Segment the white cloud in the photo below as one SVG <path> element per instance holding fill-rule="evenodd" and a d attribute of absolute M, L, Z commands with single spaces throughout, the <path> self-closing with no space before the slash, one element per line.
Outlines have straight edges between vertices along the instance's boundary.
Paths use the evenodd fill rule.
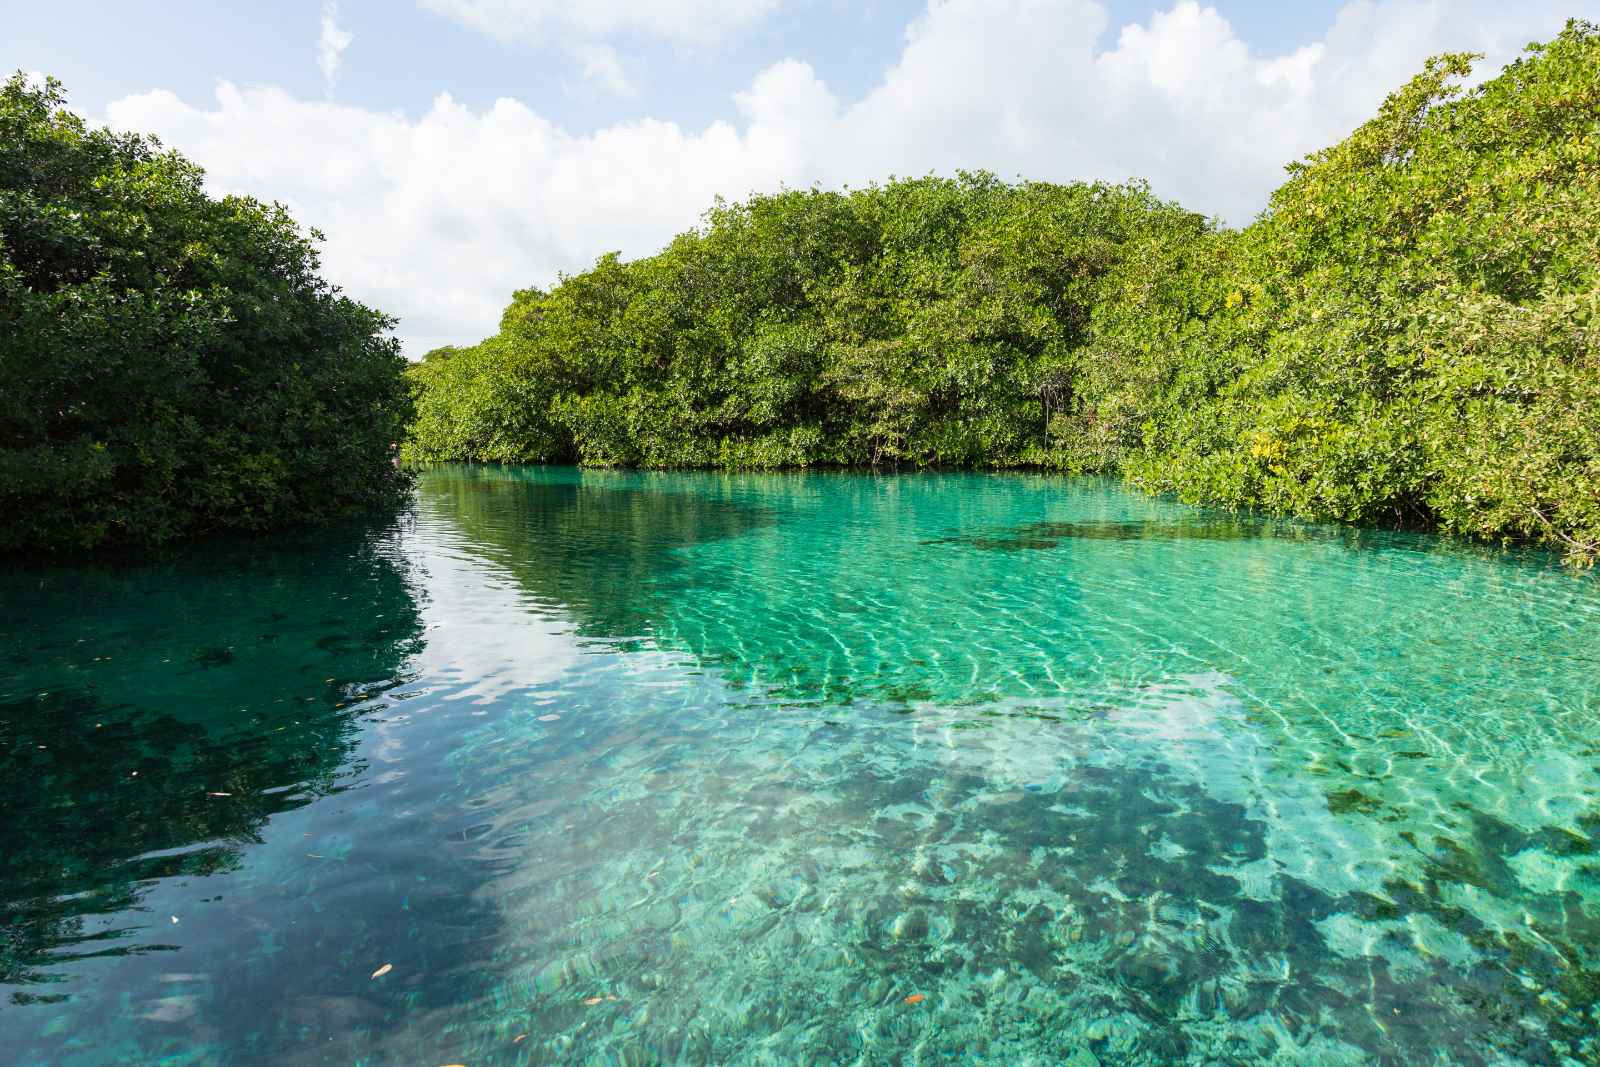
<path fill-rule="evenodd" d="M 710 43 L 734 30 L 761 20 L 778 6 L 780 0 L 419 0 L 420 6 L 503 40 L 545 40 L 552 36 L 577 34 L 594 38 L 629 32 L 686 43 Z"/>
<path fill-rule="evenodd" d="M 220 86 L 214 103 L 196 107 L 162 91 L 124 99 L 110 106 L 108 118 L 117 127 L 154 131 L 208 168 L 213 188 L 283 199 L 303 222 L 326 231 L 325 271 L 357 297 L 400 316 L 409 352 L 491 333 L 512 288 L 553 283 L 558 272 L 580 270 L 605 250 L 645 255 L 694 222 L 717 194 L 737 198 L 783 185 L 835 184 L 970 167 L 1047 180 L 1149 178 L 1158 193 L 1234 223 L 1246 223 L 1264 204 L 1287 162 L 1342 137 L 1431 54 L 1454 49 L 1485 50 L 1492 73 L 1526 42 L 1558 33 L 1567 12 L 1544 0 L 1507 4 L 1478 0 L 1358 0 L 1344 7 L 1327 36 L 1282 56 L 1255 56 L 1214 9 L 1183 0 L 1143 24 L 1123 27 L 1112 48 L 1096 49 L 1108 16 L 1098 0 L 933 0 L 878 85 L 858 101 L 841 103 L 806 63 L 786 59 L 762 72 L 735 99 L 730 117 L 697 130 L 647 118 L 580 134 L 562 129 L 516 99 L 475 111 L 442 94 L 420 118 L 298 99 L 278 89 Z M 602 56 L 593 77 L 608 78 Z"/>
<path fill-rule="evenodd" d="M 329 92 L 335 87 L 344 52 L 352 42 L 353 36 L 338 25 L 338 8 L 336 0 L 324 0 L 321 11 L 320 32 L 318 43 L 318 64 Z"/>
<path fill-rule="evenodd" d="M 582 42 L 571 46 L 570 51 L 580 68 L 580 74 L 585 83 L 622 98 L 632 98 L 638 96 L 639 88 L 635 80 L 628 74 L 618 53 L 610 45 Z"/>

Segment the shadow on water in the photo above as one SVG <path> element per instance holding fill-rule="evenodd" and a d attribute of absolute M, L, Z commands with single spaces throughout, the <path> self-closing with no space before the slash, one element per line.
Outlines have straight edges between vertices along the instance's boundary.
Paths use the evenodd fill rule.
<path fill-rule="evenodd" d="M 551 795 L 605 780 L 610 800 L 570 811 L 571 826 L 535 830 L 536 863 L 524 864 L 499 886 L 509 938 L 531 958 L 496 999 L 513 1006 L 505 1032 L 532 1035 L 522 1050 L 533 1063 L 566 1063 L 575 1049 L 594 1063 L 891 1062 L 911 1047 L 929 1061 L 1167 1064 L 1560 1063 L 1559 1047 L 1591 1050 L 1600 971 L 1590 949 L 1600 931 L 1580 892 L 1551 886 L 1533 892 L 1510 868 L 1546 852 L 1580 862 L 1600 825 L 1587 819 L 1584 834 L 1521 830 L 1484 813 L 1465 809 L 1448 834 L 1412 834 L 1411 864 L 1361 887 L 1327 878 L 1339 842 L 1360 838 L 1361 818 L 1331 814 L 1313 786 L 1274 767 L 1270 755 L 1237 735 L 1232 711 L 1218 718 L 1172 693 L 1118 715 L 1004 716 L 952 735 L 964 719 L 948 713 L 912 720 L 864 708 L 846 724 L 791 713 L 731 738 L 726 725 L 678 715 L 633 738 L 619 717 L 604 761 L 646 767 L 651 789 L 615 789 L 600 760 L 564 767 L 541 785 Z"/>
<path fill-rule="evenodd" d="M 1143 541 L 1193 540 L 1198 541 L 1241 541 L 1272 537 L 1299 540 L 1335 540 L 1340 532 L 1271 521 L 1231 518 L 1198 518 L 1193 521 L 1038 521 L 990 531 L 957 534 L 921 541 L 924 546 L 957 545 L 988 551 L 1014 551 L 1051 549 L 1072 540 Z"/>
<path fill-rule="evenodd" d="M 0 599 L 28 610 L 0 625 L 0 659 L 8 667 L 0 691 L 0 947 L 0 977 L 15 1004 L 66 999 L 54 990 L 87 960 L 177 950 L 186 939 L 178 928 L 163 929 L 141 910 L 142 899 L 162 881 L 237 870 L 243 847 L 260 842 L 269 819 L 344 789 L 364 768 L 354 760 L 360 717 L 373 711 L 378 695 L 405 680 L 405 660 L 420 645 L 421 623 L 404 565 L 393 551 L 393 532 L 356 530 L 338 536 L 279 547 L 233 542 L 194 548 L 176 562 L 151 561 L 120 567 L 27 570 L 0 577 Z"/>

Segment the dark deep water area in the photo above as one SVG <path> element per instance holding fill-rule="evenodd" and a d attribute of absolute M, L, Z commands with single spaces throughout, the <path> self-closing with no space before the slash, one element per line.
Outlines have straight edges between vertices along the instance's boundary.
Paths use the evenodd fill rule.
<path fill-rule="evenodd" d="M 1002 475 L 720 475 L 449 467 L 424 474 L 414 510 L 393 524 L 195 545 L 152 562 L 7 570 L 0 591 L 0 1060 L 20 1065 L 1007 1064 L 1600 1064 L 1600 581 L 1541 553 L 1496 553 L 1417 535 L 1349 531 L 1189 509 L 1094 480 Z"/>

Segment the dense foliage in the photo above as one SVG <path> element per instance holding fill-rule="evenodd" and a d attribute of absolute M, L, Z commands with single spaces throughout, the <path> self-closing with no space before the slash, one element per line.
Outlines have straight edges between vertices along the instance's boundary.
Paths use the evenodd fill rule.
<path fill-rule="evenodd" d="M 436 350 L 413 372 L 421 390 L 410 452 L 413 458 L 518 461 L 573 459 L 590 464 L 768 467 L 826 464 L 1012 465 L 1064 463 L 1045 431 L 1045 413 L 1064 402 L 1107 277 L 1130 246 L 1159 239 L 1191 240 L 1206 232 L 1204 219 L 1157 200 L 1141 187 L 1003 183 L 985 174 L 952 180 L 929 178 L 851 192 L 794 191 L 713 209 L 703 230 L 683 235 L 655 257 L 623 264 L 613 255 L 549 292 L 518 292 L 497 336 L 474 348 Z"/>
<path fill-rule="evenodd" d="M 1141 311 L 1104 330 L 1102 357 L 1149 422 L 1123 467 L 1140 484 L 1194 501 L 1250 505 L 1317 519 L 1419 523 L 1477 536 L 1545 539 L 1591 561 L 1600 546 L 1600 33 L 1577 23 L 1479 88 L 1462 94 L 1455 81 L 1469 72 L 1472 56 L 1440 56 L 1345 141 L 1296 165 L 1259 222 L 1225 243 L 1215 263 L 1175 281 L 1133 278 L 1133 287 L 1168 286 L 1159 296 L 1118 301 Z"/>
<path fill-rule="evenodd" d="M 1141 486 L 1198 502 L 1259 507 L 1307 518 L 1429 526 L 1490 538 L 1548 540 L 1584 561 L 1600 551 L 1600 31 L 1577 21 L 1483 86 L 1461 91 L 1472 57 L 1440 56 L 1344 142 L 1295 165 L 1260 220 L 1240 233 L 1222 230 L 1137 186 L 1008 184 L 985 175 L 907 180 L 850 192 L 794 191 L 714 208 L 703 225 L 651 258 L 625 263 L 612 255 L 548 292 L 517 292 L 497 335 L 474 347 L 436 350 L 412 370 L 418 401 L 409 459 L 760 468 L 819 465 L 1035 466 L 1079 472 L 1120 472 Z"/>
<path fill-rule="evenodd" d="M 411 413 L 403 362 L 384 315 L 345 298 L 319 277 L 314 234 L 304 235 L 283 209 L 246 198 L 206 196 L 200 168 L 148 138 L 92 128 L 66 109 L 58 84 L 31 85 L 19 74 L 0 87 L 0 437 L 0 550 L 46 550 L 114 543 L 148 544 L 214 529 L 253 529 L 343 515 L 393 502 L 408 484 L 389 454 Z"/>

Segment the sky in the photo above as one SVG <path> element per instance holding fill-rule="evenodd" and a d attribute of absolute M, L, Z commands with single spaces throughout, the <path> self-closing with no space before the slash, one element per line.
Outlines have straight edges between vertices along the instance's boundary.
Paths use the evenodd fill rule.
<path fill-rule="evenodd" d="M 1286 164 L 1343 137 L 1435 53 L 1483 52 L 1479 75 L 1489 77 L 1530 42 L 1554 37 L 1569 16 L 1600 21 L 1600 0 L 881 0 L 161 0 L 0 0 L 0 68 L 61 78 L 73 108 L 94 122 L 154 134 L 206 168 L 211 190 L 284 202 L 302 223 L 324 232 L 323 273 L 355 298 L 400 317 L 397 333 L 409 355 L 490 335 L 514 289 L 549 286 L 610 251 L 646 256 L 695 223 L 713 200 L 814 185 L 832 188 L 968 168 L 1049 181 L 1147 179 L 1156 193 L 1233 225 L 1245 225 L 1264 207 Z"/>

